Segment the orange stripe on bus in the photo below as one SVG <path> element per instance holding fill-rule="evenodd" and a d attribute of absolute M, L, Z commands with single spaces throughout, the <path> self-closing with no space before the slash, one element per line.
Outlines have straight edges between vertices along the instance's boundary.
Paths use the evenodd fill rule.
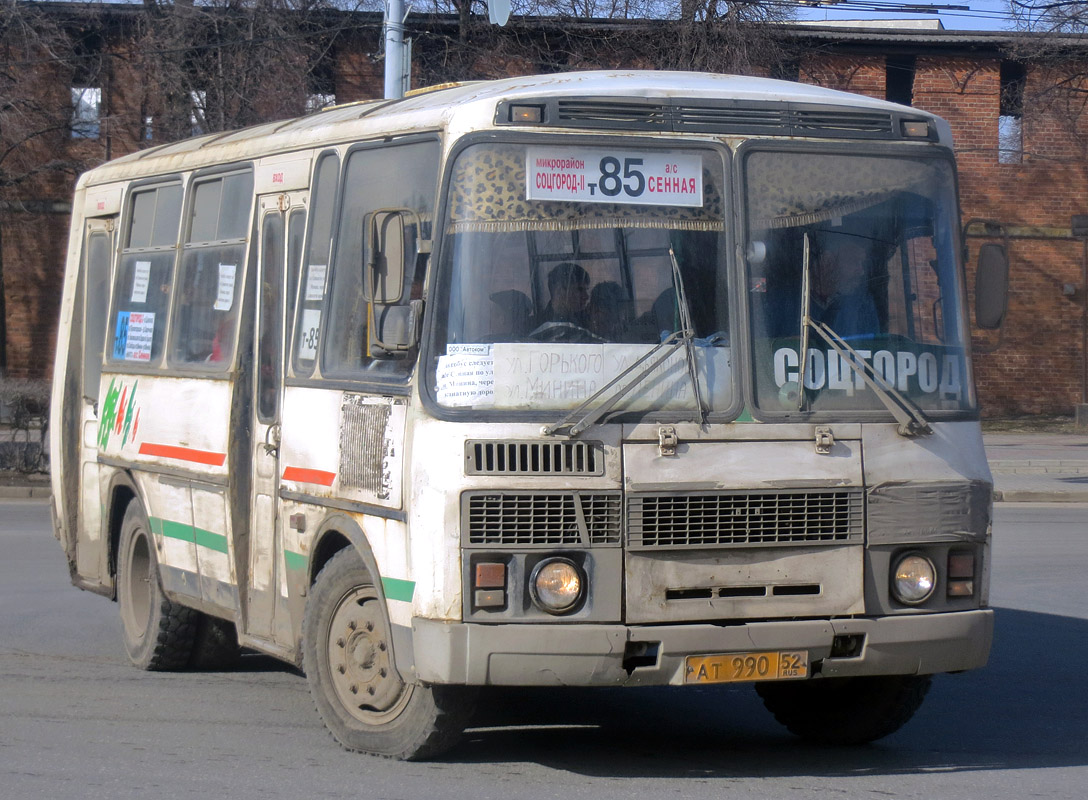
<path fill-rule="evenodd" d="M 284 480 L 330 486 L 332 485 L 337 473 L 318 470 L 289 466 L 284 468 L 283 478 Z"/>
<path fill-rule="evenodd" d="M 214 466 L 222 466 L 226 459 L 226 454 L 199 450 L 178 446 L 144 442 L 140 444 L 139 453 L 143 455 L 155 456 Z"/>

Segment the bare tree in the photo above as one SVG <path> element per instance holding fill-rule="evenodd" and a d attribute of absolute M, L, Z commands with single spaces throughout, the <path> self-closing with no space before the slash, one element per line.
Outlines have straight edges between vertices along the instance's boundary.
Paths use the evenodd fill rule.
<path fill-rule="evenodd" d="M 86 86 L 95 82 L 99 61 L 80 52 L 81 32 L 71 16 L 63 16 L 35 4 L 0 0 L 0 374 L 7 372 L 7 307 L 3 257 L 5 237 L 15 229 L 12 222 L 29 213 L 41 213 L 48 205 L 43 198 L 67 195 L 71 180 L 91 162 L 101 157 L 94 147 L 70 147 L 65 145 L 72 132 L 73 109 L 70 89 L 77 74 Z M 50 318 L 56 311 L 41 309 L 40 318 Z M 20 309 L 20 313 L 36 313 L 29 309 Z"/>

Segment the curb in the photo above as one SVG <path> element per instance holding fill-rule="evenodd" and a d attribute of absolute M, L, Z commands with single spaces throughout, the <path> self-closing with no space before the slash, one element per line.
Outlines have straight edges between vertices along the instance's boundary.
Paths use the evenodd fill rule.
<path fill-rule="evenodd" d="M 1001 490 L 995 489 L 993 495 L 994 501 L 1013 503 L 1017 502 L 1032 503 L 1036 502 L 1047 503 L 1088 503 L 1088 491 L 1067 491 Z"/>
<path fill-rule="evenodd" d="M 48 486 L 30 486 L 26 485 L 18 486 L 8 485 L 10 486 L 0 486 L 0 499 L 47 499 L 51 497 L 51 488 Z"/>

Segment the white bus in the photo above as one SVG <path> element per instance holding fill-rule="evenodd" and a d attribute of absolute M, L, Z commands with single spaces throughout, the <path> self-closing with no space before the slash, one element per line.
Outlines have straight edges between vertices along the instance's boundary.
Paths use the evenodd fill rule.
<path fill-rule="evenodd" d="M 457 740 L 482 686 L 690 686 L 753 681 L 770 711 L 798 736 L 832 743 L 866 742 L 897 730 L 920 705 L 932 675 L 984 666 L 993 634 L 988 587 L 992 487 L 977 419 L 954 159 L 948 124 L 919 110 L 803 85 L 750 78 L 657 72 L 596 72 L 467 84 L 327 110 L 309 117 L 163 145 L 113 161 L 82 176 L 75 194 L 55 375 L 51 448 L 55 526 L 76 586 L 118 600 L 126 652 L 139 668 L 169 670 L 213 662 L 247 647 L 302 667 L 326 726 L 345 748 L 406 758 L 435 756 Z M 1003 248 L 985 247 L 976 321 L 996 325 L 1003 311 Z"/>

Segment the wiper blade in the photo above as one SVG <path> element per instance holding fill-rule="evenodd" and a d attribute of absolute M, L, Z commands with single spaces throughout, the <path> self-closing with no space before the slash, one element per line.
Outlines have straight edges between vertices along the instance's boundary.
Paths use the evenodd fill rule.
<path fill-rule="evenodd" d="M 694 331 L 684 329 L 675 332 L 631 363 L 627 368 L 610 380 L 596 392 L 556 423 L 542 427 L 542 434 L 548 436 L 554 435 L 564 428 L 569 428 L 568 435 L 575 436 L 592 425 L 609 411 L 650 373 L 674 354 L 676 347 L 694 338 Z M 600 405 L 588 411 L 598 400 L 606 395 L 616 385 L 635 370 L 639 370 L 630 381 L 615 391 Z M 638 369 L 665 348 L 670 348 L 643 369 Z"/>
<path fill-rule="evenodd" d="M 673 248 L 670 245 L 669 252 L 673 279 L 680 315 L 681 328 L 685 331 L 684 339 L 689 377 L 691 381 L 693 394 L 697 407 L 698 421 L 701 426 L 706 420 L 706 409 L 704 405 L 698 380 L 696 357 L 694 349 L 694 327 L 680 270 Z"/>
<path fill-rule="evenodd" d="M 899 423 L 897 430 L 900 435 L 907 437 L 933 434 L 932 429 L 922 410 L 915 403 L 889 383 L 884 377 L 840 336 L 826 324 L 809 318 L 807 322 L 838 354 L 877 396 Z M 799 387 L 799 391 L 804 394 L 803 382 Z"/>

